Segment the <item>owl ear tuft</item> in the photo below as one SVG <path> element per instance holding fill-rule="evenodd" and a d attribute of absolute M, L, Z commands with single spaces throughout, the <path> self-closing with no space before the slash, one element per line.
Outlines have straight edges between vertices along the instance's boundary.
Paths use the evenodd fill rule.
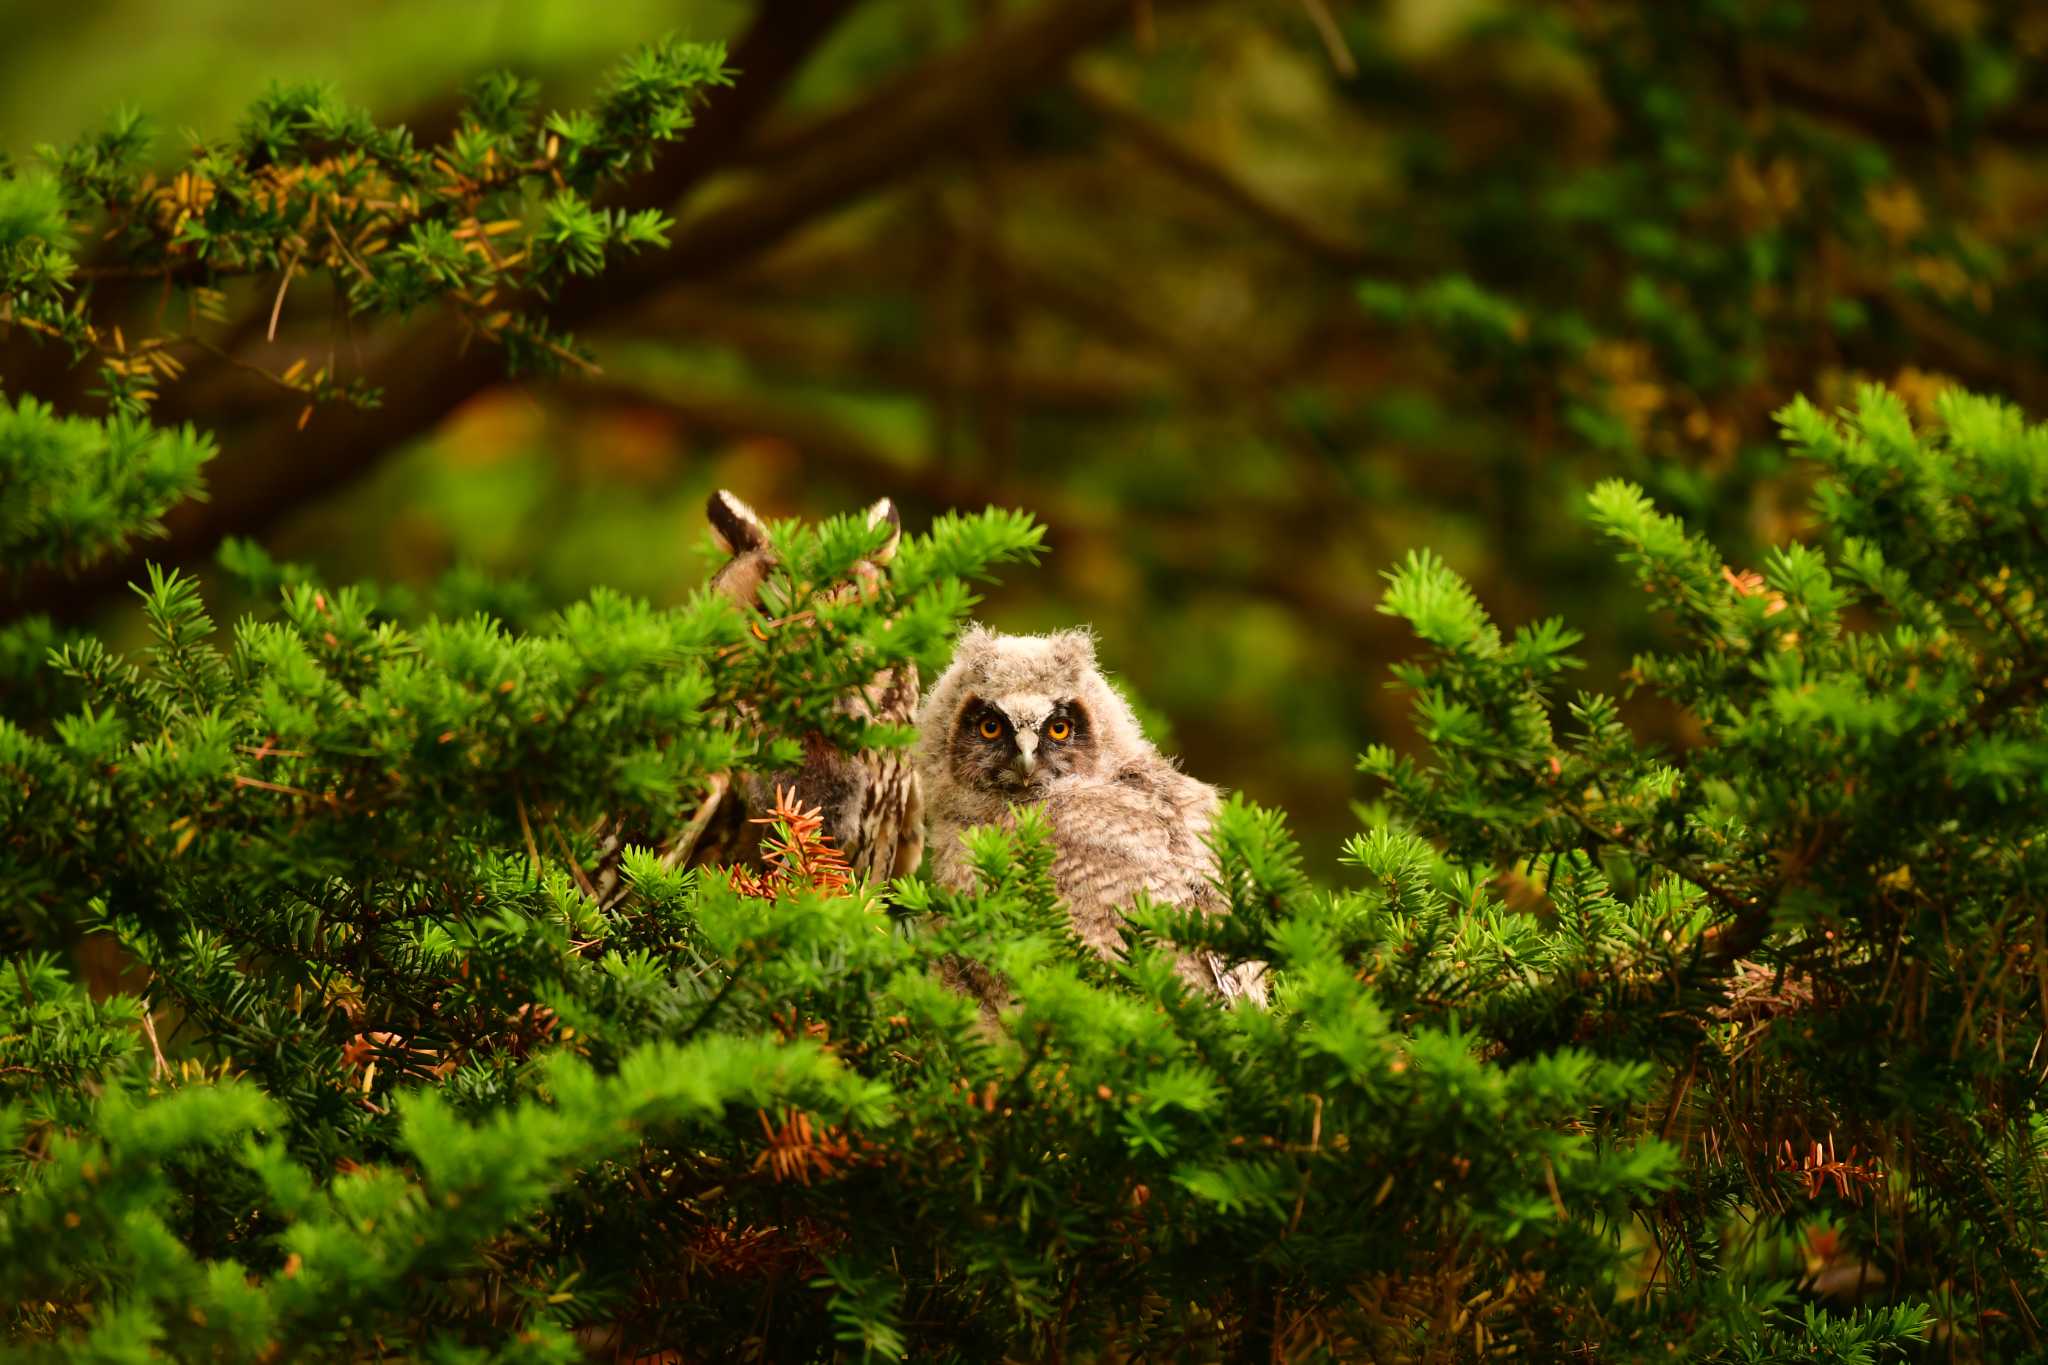
<path fill-rule="evenodd" d="M 984 625 L 977 622 L 968 625 L 957 639 L 953 659 L 955 665 L 965 664 L 979 672 L 996 653 L 999 636 Z"/>
<path fill-rule="evenodd" d="M 1094 671 L 1096 667 L 1095 639 L 1092 632 L 1085 629 L 1074 629 L 1057 633 L 1051 637 L 1054 657 L 1062 666 L 1079 671 Z"/>
<path fill-rule="evenodd" d="M 868 556 L 871 563 L 886 564 L 892 560 L 899 546 L 901 537 L 901 516 L 892 499 L 884 497 L 870 506 L 866 513 L 866 525 L 870 530 L 885 524 L 889 527 L 888 533 L 879 547 Z"/>
<path fill-rule="evenodd" d="M 725 489 L 713 491 L 707 502 L 706 514 L 714 534 L 722 548 L 735 555 L 767 547 L 769 539 L 767 527 L 758 514 L 743 500 Z"/>

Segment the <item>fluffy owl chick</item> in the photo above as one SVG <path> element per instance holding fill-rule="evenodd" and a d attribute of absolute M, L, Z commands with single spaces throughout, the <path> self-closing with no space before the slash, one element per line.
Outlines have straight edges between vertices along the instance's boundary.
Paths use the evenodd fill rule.
<path fill-rule="evenodd" d="M 920 708 L 917 764 L 929 821 L 930 873 L 940 884 L 964 890 L 973 883 L 973 868 L 960 836 L 974 826 L 1007 821 L 1014 806 L 1043 803 L 1055 842 L 1054 878 L 1082 940 L 1106 957 L 1119 946 L 1117 927 L 1138 891 L 1164 903 L 1214 913 L 1226 908 L 1212 880 L 1216 863 L 1205 843 L 1219 801 L 1216 789 L 1187 775 L 1146 740 L 1131 709 L 1097 668 L 1092 635 L 1079 629 L 1038 636 L 1002 635 L 974 625 L 960 638 L 952 664 L 929 691 Z M 1262 970 L 1253 964 L 1227 970 L 1208 954 L 1183 958 L 1179 970 L 1196 987 L 1231 998 L 1265 999 Z"/>

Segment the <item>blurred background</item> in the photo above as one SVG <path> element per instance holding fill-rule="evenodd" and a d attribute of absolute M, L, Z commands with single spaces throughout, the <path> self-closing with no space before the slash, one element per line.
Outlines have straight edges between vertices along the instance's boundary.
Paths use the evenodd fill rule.
<path fill-rule="evenodd" d="M 360 3 L 331 10 L 209 0 L 0 5 L 0 151 L 23 163 L 128 105 L 155 117 L 163 158 L 223 135 L 270 81 L 316 79 L 429 140 L 450 130 L 463 81 L 496 66 L 538 77 L 546 108 L 582 103 L 615 58 L 660 33 L 730 42 L 738 75 L 662 173 L 675 188 L 676 244 L 628 287 L 585 296 L 570 324 L 597 352 L 602 375 L 508 382 L 492 357 L 454 356 L 426 325 L 344 330 L 314 289 L 293 291 L 275 353 L 336 348 L 343 376 L 427 365 L 447 374 L 434 399 L 292 429 L 271 393 L 225 367 L 166 393 L 157 413 L 219 434 L 208 504 L 181 512 L 147 556 L 208 568 L 224 535 L 245 537 L 333 582 L 372 580 L 529 620 L 601 583 L 672 602 L 705 576 L 704 495 L 728 486 L 771 516 L 829 514 L 893 495 L 913 530 L 949 507 L 1024 506 L 1050 525 L 1050 557 L 990 593 L 983 617 L 1011 631 L 1093 623 L 1103 651 L 1195 774 L 1288 809 L 1320 871 L 1353 825 L 1354 755 L 1369 742 L 1411 745 L 1405 700 L 1384 685 L 1409 640 L 1374 611 L 1382 571 L 1416 546 L 1437 548 L 1506 625 L 1559 613 L 1584 632 L 1585 686 L 1613 691 L 1658 629 L 1582 522 L 1582 496 L 1600 477 L 1629 476 L 1713 534 L 1738 570 L 1807 527 L 1808 486 L 1781 456 L 1770 413 L 1800 392 L 1831 405 L 1870 379 L 1895 384 L 1921 415 L 1946 383 L 2002 393 L 2044 413 L 2048 9 L 1952 0 L 1726 0 L 1644 5 L 1585 0 L 660 0 Z M 18 337 L 0 343 L 0 381 L 95 411 L 88 376 Z M 135 560 L 38 602 L 0 604 L 117 630 Z M 221 344 L 261 359 L 272 290 L 255 281 L 232 293 Z M 1682 748 L 1685 718 L 1637 706 L 1646 736 Z M 230 575 L 213 573 L 221 614 L 246 604 Z"/>

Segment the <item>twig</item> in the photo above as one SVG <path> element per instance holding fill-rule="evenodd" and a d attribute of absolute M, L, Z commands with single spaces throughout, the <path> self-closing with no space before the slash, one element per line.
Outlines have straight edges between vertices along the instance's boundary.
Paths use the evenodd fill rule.
<path fill-rule="evenodd" d="M 360 277 L 366 280 L 373 280 L 373 275 L 365 263 L 353 252 L 347 246 L 332 225 L 331 221 L 323 219 L 322 226 L 334 244 L 335 252 L 342 261 L 354 269 Z"/>
<path fill-rule="evenodd" d="M 1291 1237 L 1297 1229 L 1304 1210 L 1306 1197 L 1313 1174 L 1313 1165 L 1304 1167 L 1303 1176 L 1285 1235 Z M 1314 1104 L 1310 1148 L 1307 1154 L 1311 1157 L 1320 1153 L 1320 1133 L 1324 1103 L 1320 1094 L 1310 1093 L 1307 1097 Z"/>
<path fill-rule="evenodd" d="M 731 779 L 727 773 L 713 774 L 707 785 L 707 792 L 697 812 L 689 824 L 663 854 L 661 864 L 664 869 L 673 869 L 687 860 L 728 793 Z"/>
<path fill-rule="evenodd" d="M 1356 76 L 1359 70 L 1356 60 L 1332 14 L 1323 0 L 1302 0 L 1302 4 L 1316 30 L 1335 69 L 1341 77 L 1348 79 Z"/>
<path fill-rule="evenodd" d="M 1569 1221 L 1568 1211 L 1563 1201 L 1552 1163 L 1547 1154 L 1543 1158 L 1543 1166 L 1547 1187 L 1557 1213 L 1561 1221 Z"/>
<path fill-rule="evenodd" d="M 153 1018 L 153 1007 L 150 999 L 146 998 L 142 1001 L 143 1014 L 141 1020 L 141 1027 L 149 1043 L 154 1057 L 153 1076 L 162 1076 L 168 1074 L 171 1070 L 162 1050 Z"/>
<path fill-rule="evenodd" d="M 1697 1074 L 1700 1058 L 1700 1048 L 1696 1045 L 1692 1052 L 1689 1068 L 1683 1080 L 1674 1091 L 1664 1120 L 1660 1127 L 1660 1137 L 1665 1140 L 1669 1139 L 1680 1114 L 1683 1102 Z"/>
<path fill-rule="evenodd" d="M 250 777 L 236 773 L 233 777 L 234 785 L 256 788 L 311 799 L 314 794 L 310 791 L 262 779 Z"/>
<path fill-rule="evenodd" d="M 1343 271 L 1386 273 L 1412 268 L 1342 240 L 1315 223 L 1278 204 L 1217 161 L 1187 146 L 1180 138 L 1095 82 L 1077 77 L 1069 83 L 1083 106 L 1135 149 L 1164 170 L 1195 189 L 1227 205 L 1316 260 Z"/>
<path fill-rule="evenodd" d="M 530 858 L 536 885 L 541 881 L 541 861 L 528 816 L 522 793 L 515 788 L 515 805 L 526 847 Z"/>
<path fill-rule="evenodd" d="M 1972 582 L 1971 586 L 1994 607 L 2020 645 L 2023 654 L 2031 659 L 2036 653 L 2035 644 L 2032 638 L 2005 604 L 2003 591 L 1994 591 L 1980 580 Z"/>
<path fill-rule="evenodd" d="M 301 250 L 295 250 L 291 258 L 286 263 L 270 312 L 265 341 L 274 342 L 283 302 L 299 258 L 301 254 Z"/>
<path fill-rule="evenodd" d="M 560 829 L 559 824 L 551 820 L 548 826 L 552 835 L 562 851 L 563 857 L 574 879 L 587 897 L 593 901 L 597 901 L 599 896 L 596 888 L 591 882 L 576 859 Z"/>
<path fill-rule="evenodd" d="M 690 1025 L 676 1040 L 678 1045 L 689 1042 L 705 1026 L 734 990 L 745 973 L 736 967 L 727 977 L 719 990 Z"/>
<path fill-rule="evenodd" d="M 167 336 L 164 340 L 167 344 L 189 344 L 211 355 L 231 367 L 262 379 L 271 385 L 300 398 L 307 397 L 306 390 L 286 381 L 283 377 L 261 366 L 242 360 L 218 345 L 195 334 L 182 333 Z"/>

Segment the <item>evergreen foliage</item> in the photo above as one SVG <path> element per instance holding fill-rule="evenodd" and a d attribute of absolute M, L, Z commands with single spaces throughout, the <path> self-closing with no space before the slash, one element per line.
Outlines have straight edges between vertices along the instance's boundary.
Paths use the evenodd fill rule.
<path fill-rule="evenodd" d="M 97 363 L 98 391 L 114 413 L 101 425 L 0 402 L 0 570 L 16 575 L 40 562 L 78 568 L 154 529 L 166 506 L 197 494 L 212 444 L 188 430 L 151 431 L 143 415 L 196 352 L 221 353 L 199 324 L 224 319 L 224 285 L 245 275 L 277 279 L 268 333 L 295 279 L 323 276 L 349 319 L 402 316 L 433 302 L 449 307 L 467 337 L 500 345 L 513 372 L 591 364 L 572 337 L 556 333 L 542 306 L 573 277 L 595 275 L 616 255 L 665 244 L 669 220 L 657 210 L 627 212 L 595 206 L 594 193 L 651 164 L 658 148 L 683 136 L 704 93 L 728 81 L 722 46 L 661 41 L 625 59 L 602 85 L 594 107 L 538 116 L 536 83 L 504 72 L 477 79 L 446 143 L 422 148 L 404 127 L 383 128 L 324 85 L 276 86 L 254 105 L 232 139 L 197 145 L 174 175 L 147 169 L 152 130 L 141 114 L 123 110 L 99 132 L 65 147 L 44 146 L 27 172 L 0 162 L 0 328 L 24 328 Z M 377 388 L 340 375 L 330 354 L 323 364 L 306 355 L 264 376 L 302 399 L 301 426 L 326 402 L 375 407 Z M 152 332 L 131 337 L 97 318 L 93 286 L 142 285 L 161 292 Z M 81 239 L 99 245 L 95 260 L 80 260 Z"/>
<path fill-rule="evenodd" d="M 483 616 L 401 625 L 363 589 L 289 585 L 278 610 L 219 639 L 188 579 L 159 573 L 144 594 L 154 642 L 139 660 L 76 643 L 49 659 L 77 697 L 50 725 L 0 727 L 8 881 L 32 944 L 91 925 L 146 968 L 149 999 L 90 999 L 47 951 L 26 948 L 0 986 L 7 1152 L 0 1263 L 12 1337 L 33 1353 L 111 1357 L 570 1359 L 586 1348 L 710 1358 L 1104 1356 L 1462 1359 L 1484 1354 L 1874 1360 L 1936 1344 L 1988 1359 L 2023 1347 L 2041 1277 L 2037 1128 L 2040 710 L 2047 433 L 1996 402 L 1954 395 L 1927 432 L 1876 390 L 1839 419 L 1797 402 L 1782 413 L 1792 449 L 1822 467 L 1822 536 L 1744 572 L 1625 484 L 1604 485 L 1590 507 L 1670 632 L 1634 677 L 1698 719 L 1703 741 L 1680 760 L 1637 745 L 1610 697 L 1559 697 L 1573 635 L 1554 621 L 1504 635 L 1442 562 L 1420 553 L 1393 573 L 1382 609 L 1408 620 L 1426 651 L 1402 670 L 1428 757 L 1365 756 L 1392 803 L 1347 849 L 1348 885 L 1312 886 L 1280 816 L 1234 799 L 1218 824 L 1232 917 L 1140 907 L 1125 962 L 1102 963 L 1076 944 L 1053 897 L 1043 823 L 975 836 L 983 894 L 849 884 L 807 813 L 785 805 L 765 876 L 626 858 L 630 894 L 604 912 L 589 888 L 589 820 L 610 810 L 681 823 L 713 774 L 786 762 L 792 734 L 835 723 L 831 701 L 888 663 L 936 660 L 973 600 L 966 579 L 1037 551 L 1029 520 L 991 511 L 909 538 L 879 592 L 822 599 L 877 535 L 853 519 L 784 528 L 769 630 L 710 595 L 666 612 L 601 593 L 527 634 Z M 1186 994 L 1169 940 L 1275 964 L 1275 1006 L 1225 1012 Z M 952 952 L 999 966 L 1020 1001 L 996 1035 L 941 980 Z"/>
<path fill-rule="evenodd" d="M 687 867 L 629 848 L 622 895 L 599 897 L 596 827 L 687 830 L 735 773 L 787 769 L 810 734 L 845 748 L 909 743 L 838 705 L 885 667 L 938 664 L 993 569 L 1038 558 L 1043 528 L 1015 511 L 943 516 L 862 592 L 835 592 L 883 532 L 855 518 L 774 528 L 780 562 L 754 618 L 708 592 L 666 609 L 605 590 L 523 625 L 471 579 L 427 602 L 374 583 L 337 585 L 237 541 L 220 558 L 275 603 L 220 629 L 192 576 L 153 568 L 139 589 L 149 641 L 131 652 L 30 619 L 0 634 L 0 1334 L 21 1359 L 1202 1359 L 2005 1360 L 2041 1354 L 2048 1201 L 2039 1146 L 2048 920 L 2043 910 L 2048 432 L 2003 403 L 1950 390 L 1917 425 L 1898 395 L 1873 387 L 1843 411 L 1782 407 L 1783 448 L 1815 479 L 1813 531 L 1742 564 L 1634 483 L 1602 482 L 1587 505 L 1650 612 L 1628 699 L 1566 690 L 1580 636 L 1561 619 L 1504 631 L 1442 558 L 1418 550 L 1390 573 L 1381 607 L 1421 641 L 1395 682 L 1412 697 L 1418 753 L 1371 748 L 1359 766 L 1385 786 L 1329 885 L 1314 880 L 1282 814 L 1233 798 L 1215 827 L 1229 917 L 1139 905 L 1117 962 L 1078 944 L 1055 897 L 1043 819 L 971 835 L 980 891 L 859 883 L 792 799 L 763 818 L 764 868 Z M 90 278 L 167 288 L 200 316 L 223 279 L 325 272 L 360 316 L 442 304 L 521 365 L 574 361 L 544 305 L 665 225 L 592 200 L 687 127 L 696 93 L 724 78 L 718 51 L 664 43 L 627 62 L 588 111 L 536 119 L 526 82 L 485 79 L 452 137 L 430 153 L 318 90 L 279 90 L 170 180 L 139 171 L 139 119 L 0 177 L 0 318 L 94 357 L 109 411 L 94 419 L 0 397 L 0 568 L 80 567 L 145 535 L 199 484 L 209 438 L 147 417 L 192 333 L 103 330 L 77 286 Z M 1745 383 L 1755 319 L 1670 301 L 1774 279 L 1771 262 L 1640 230 L 1608 244 L 1646 271 L 1616 298 L 1699 395 Z M 1367 310 L 1537 389 L 1597 350 L 1582 324 L 1452 275 L 1361 291 Z M 1272 1008 L 1223 1010 L 1189 994 L 1172 964 L 1189 946 L 1273 965 Z M 944 983 L 960 956 L 1000 969 L 1016 993 L 999 1029 Z M 377 401 L 308 359 L 272 375 L 299 403 Z M 1676 110 L 1643 95 L 1655 161 L 1697 162 Z M 1688 186 L 1629 174 L 1604 190 L 1683 217 Z M 112 944 L 127 989 L 86 989 L 75 962 Z M 1572 202 L 1550 202 L 1544 232 L 1577 231 Z M 1561 425 L 1597 447 L 1590 407 Z"/>
<path fill-rule="evenodd" d="M 161 530 L 160 517 L 172 507 L 201 493 L 200 469 L 215 451 L 211 438 L 189 427 L 160 429 L 133 415 L 118 415 L 102 420 L 60 415 L 30 396 L 13 401 L 0 393 L 0 565 L 13 574 L 35 564 L 93 560 Z"/>

